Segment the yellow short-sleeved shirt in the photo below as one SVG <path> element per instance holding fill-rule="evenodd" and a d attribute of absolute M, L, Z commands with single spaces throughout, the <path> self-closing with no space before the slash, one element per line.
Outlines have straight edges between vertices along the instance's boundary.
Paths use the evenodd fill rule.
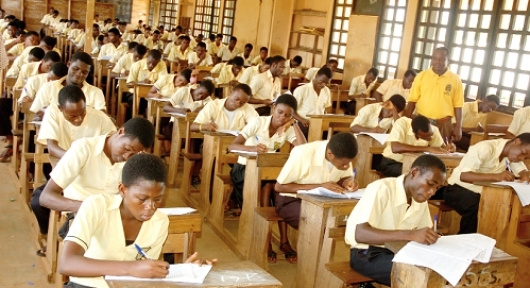
<path fill-rule="evenodd" d="M 117 62 L 112 71 L 113 73 L 117 73 L 118 74 L 123 73 L 126 71 L 130 71 L 131 68 L 134 63 L 134 54 L 132 53 L 129 53 L 122 55 Z"/>
<path fill-rule="evenodd" d="M 388 79 L 390 80 L 385 80 L 377 89 L 376 91 L 382 94 L 382 100 L 385 101 L 389 100 L 393 95 L 398 94 L 402 96 L 407 100 L 410 92 L 410 89 L 405 89 L 403 86 L 403 80 L 401 79 Z"/>
<path fill-rule="evenodd" d="M 427 202 L 419 203 L 412 199 L 410 206 L 407 202 L 407 198 L 404 186 L 404 182 L 405 174 L 395 178 L 386 178 L 375 181 L 367 186 L 362 198 L 358 202 L 348 218 L 345 235 L 345 240 L 352 248 L 363 249 L 367 249 L 369 245 L 364 243 L 358 243 L 355 238 L 357 224 L 368 223 L 373 227 L 377 229 L 393 231 L 398 230 L 413 230 L 433 226 Z"/>
<path fill-rule="evenodd" d="M 217 51 L 217 55 L 221 60 L 222 61 L 228 61 L 236 57 L 240 52 L 238 48 L 236 46 L 231 52 L 227 45 L 226 47 L 226 45 L 219 49 L 218 53 Z"/>
<path fill-rule="evenodd" d="M 202 60 L 198 57 L 196 52 L 190 52 L 188 56 L 188 64 L 198 66 L 213 66 L 213 62 L 212 58 L 210 54 L 206 54 L 205 58 Z"/>
<path fill-rule="evenodd" d="M 24 43 L 20 43 L 11 47 L 7 52 L 7 53 L 11 55 L 15 55 L 17 56 L 21 55 L 25 48 Z"/>
<path fill-rule="evenodd" d="M 480 122 L 483 128 L 486 124 L 487 114 L 479 111 L 479 107 L 480 100 L 470 102 L 465 102 L 462 107 L 462 128 L 476 128 Z M 457 121 L 453 117 L 452 122 L 454 123 Z"/>
<path fill-rule="evenodd" d="M 170 98 L 180 87 L 176 87 L 174 84 L 174 79 L 179 75 L 173 74 L 168 74 L 162 77 L 161 77 L 154 83 L 154 87 L 157 89 L 159 94 L 164 98 Z"/>
<path fill-rule="evenodd" d="M 273 77 L 272 73 L 269 71 L 259 74 L 253 78 L 249 85 L 251 89 L 253 94 L 252 98 L 263 100 L 272 100 L 281 94 L 281 80 L 277 77 Z M 256 108 L 266 106 L 263 104 L 251 104 Z"/>
<path fill-rule="evenodd" d="M 82 204 L 70 228 L 65 240 L 73 242 L 82 247 L 85 251 L 84 256 L 88 258 L 100 260 L 131 261 L 137 260 L 141 261 L 141 257 L 133 244 L 125 246 L 126 240 L 123 231 L 123 227 L 120 210 L 120 205 L 122 202 L 122 197 L 117 194 L 113 195 L 99 194 L 87 198 Z M 159 211 L 155 211 L 151 219 L 144 221 L 134 243 L 140 246 L 150 258 L 155 259 L 159 257 L 164 243 L 168 234 L 169 220 L 167 215 Z M 80 277 L 70 276 L 70 281 L 82 285 L 93 287 L 109 287 L 103 277 Z"/>
<path fill-rule="evenodd" d="M 131 65 L 131 68 L 127 79 L 127 83 L 136 82 L 140 82 L 148 79 L 151 83 L 155 83 L 159 78 L 164 76 L 168 74 L 166 66 L 164 61 L 160 61 L 150 72 L 147 65 L 147 59 L 143 59 L 136 62 Z"/>
<path fill-rule="evenodd" d="M 38 112 L 41 108 L 47 107 L 53 104 L 58 106 L 58 99 L 59 91 L 64 87 L 62 83 L 66 80 L 67 75 L 61 79 L 43 84 L 37 93 L 30 109 L 34 113 Z M 86 98 L 86 105 L 98 110 L 106 110 L 106 104 L 105 99 L 101 89 L 84 82 L 81 88 Z"/>
<path fill-rule="evenodd" d="M 252 57 L 249 53 L 249 56 L 247 57 L 244 56 L 244 53 L 240 53 L 236 56 L 243 58 L 244 60 L 244 66 L 249 67 L 247 66 L 251 66 Z"/>
<path fill-rule="evenodd" d="M 416 108 L 417 114 L 433 119 L 439 119 L 449 116 L 454 117 L 454 108 L 462 108 L 464 101 L 463 90 L 462 83 L 459 76 L 448 69 L 443 75 L 439 76 L 431 68 L 421 72 L 416 76 L 408 100 L 410 102 L 416 102 Z"/>
<path fill-rule="evenodd" d="M 128 52 L 128 46 L 123 43 L 122 43 L 117 47 L 112 43 L 107 43 L 102 46 L 99 53 L 98 60 L 109 60 L 114 57 L 120 57 Z M 118 55 L 120 56 L 115 56 Z"/>
<path fill-rule="evenodd" d="M 48 82 L 48 75 L 47 73 L 44 73 L 29 77 L 24 86 L 22 90 L 22 92 L 18 102 L 21 103 L 23 102 L 21 101 L 24 97 L 28 97 L 32 99 L 34 99 L 37 92 L 43 84 Z"/>
<path fill-rule="evenodd" d="M 47 109 L 42 121 L 37 141 L 45 146 L 48 140 L 56 140 L 61 148 L 65 150 L 69 149 L 73 141 L 82 138 L 106 135 L 117 131 L 116 127 L 107 115 L 101 111 L 94 109 L 90 107 L 86 107 L 86 114 L 81 126 L 75 126 L 65 119 L 63 114 L 56 105 L 50 105 Z"/>
<path fill-rule="evenodd" d="M 263 144 L 267 146 L 270 151 L 275 151 L 281 148 L 286 141 L 293 143 L 296 139 L 296 135 L 293 127 L 290 127 L 280 135 L 276 133 L 271 137 L 269 137 L 269 129 L 272 117 L 273 116 L 260 116 L 252 119 L 241 131 L 239 135 L 243 136 L 246 140 L 244 146 L 256 146 L 259 144 Z M 242 165 L 246 165 L 247 158 L 239 156 L 238 159 L 238 163 Z"/>
<path fill-rule="evenodd" d="M 379 115 L 384 106 L 380 103 L 373 103 L 365 106 L 359 110 L 358 114 L 353 121 L 350 126 L 351 127 L 358 125 L 362 127 L 368 128 L 372 128 L 379 127 L 385 130 L 385 132 L 389 130 L 392 126 L 393 122 L 393 118 L 384 118 L 379 121 Z"/>
<path fill-rule="evenodd" d="M 163 54 L 165 55 L 169 55 L 169 54 L 173 48 L 174 47 L 178 46 L 173 43 L 175 42 L 169 42 L 164 49 Z"/>
<path fill-rule="evenodd" d="M 259 115 L 251 105 L 247 103 L 233 111 L 229 111 L 224 108 L 227 99 L 215 99 L 205 105 L 203 109 L 199 113 L 193 123 L 208 124 L 213 120 L 221 130 L 234 130 L 239 131 L 253 119 L 259 117 Z M 230 121 L 229 115 L 233 119 Z"/>
<path fill-rule="evenodd" d="M 321 115 L 325 114 L 325 109 L 332 106 L 331 100 L 331 96 L 330 91 L 328 87 L 323 87 L 318 95 L 315 90 L 312 82 L 297 87 L 294 91 L 293 95 L 296 99 L 298 104 L 297 112 L 299 116 L 305 119 L 309 119 L 308 115 Z"/>
<path fill-rule="evenodd" d="M 220 50 L 224 47 L 226 46 L 222 43 L 218 46 L 217 45 L 214 40 L 214 42 L 211 43 L 207 45 L 207 52 L 212 55 L 217 55 Z"/>
<path fill-rule="evenodd" d="M 241 68 L 240 72 L 236 75 L 234 75 L 232 71 L 233 65 L 226 65 L 221 69 L 217 83 L 218 84 L 226 84 L 233 80 L 238 81 L 241 77 L 244 72 L 245 68 Z"/>
<path fill-rule="evenodd" d="M 193 52 L 191 48 L 189 47 L 187 47 L 182 53 L 181 46 L 172 46 L 174 47 L 170 48 L 167 59 L 171 61 L 183 60 L 187 60 L 189 56 L 189 54 Z"/>
<path fill-rule="evenodd" d="M 261 59 L 261 56 L 259 55 L 257 56 L 255 56 L 253 60 L 251 62 L 252 65 L 261 65 L 265 62 Z"/>
<path fill-rule="evenodd" d="M 14 86 L 14 88 L 22 88 L 25 84 L 28 78 L 35 75 L 39 74 L 39 67 L 41 63 L 40 60 L 39 62 L 35 62 L 29 63 L 22 65 L 22 66 L 18 75 L 17 80 Z"/>
<path fill-rule="evenodd" d="M 13 62 L 13 63 L 6 73 L 6 77 L 17 77 L 19 73 L 22 66 L 23 65 L 28 63 L 28 60 L 29 52 L 34 48 L 39 46 L 27 46 L 23 51 Z"/>
<path fill-rule="evenodd" d="M 256 76 L 260 74 L 259 70 L 259 66 L 251 66 L 253 67 L 246 68 L 243 73 L 240 79 L 239 78 L 239 83 L 241 83 L 249 85 L 252 79 L 256 77 Z"/>
<path fill-rule="evenodd" d="M 328 182 L 338 182 L 340 179 L 350 177 L 352 176 L 352 169 L 351 165 L 347 170 L 339 170 L 328 161 L 325 159 L 326 148 L 328 141 L 316 141 L 297 146 L 293 148 L 287 161 L 281 171 L 277 179 L 277 183 L 284 184 L 294 183 L 299 184 L 320 184 Z M 292 193 L 281 193 L 285 196 L 292 196 Z"/>
<path fill-rule="evenodd" d="M 523 133 L 530 133 L 530 106 L 527 107 L 523 108 L 522 108 L 516 111 L 515 111 L 513 119 L 508 129 L 509 132 L 517 136 Z"/>
<path fill-rule="evenodd" d="M 196 85 L 181 87 L 171 96 L 170 102 L 174 107 L 181 108 L 185 108 L 191 110 L 189 111 L 194 111 L 199 108 L 205 106 L 208 102 L 212 101 L 212 97 L 208 97 L 204 100 L 194 101 L 191 92 L 192 89 L 196 89 L 200 86 Z"/>
<path fill-rule="evenodd" d="M 118 193 L 118 186 L 121 180 L 121 174 L 125 162 L 117 162 L 113 165 L 103 151 L 107 134 L 101 136 L 82 138 L 74 141 L 71 146 L 60 160 L 49 176 L 63 189 L 64 197 L 75 200 L 82 201 L 92 195 L 104 193 L 113 194 Z"/>
<path fill-rule="evenodd" d="M 375 86 L 376 81 L 374 81 L 367 87 L 365 82 L 364 80 L 366 76 L 367 75 L 359 75 L 361 76 L 354 77 L 351 82 L 350 87 L 348 94 L 349 96 L 354 95 L 365 94 L 363 95 L 369 96 L 371 92 L 371 91 Z"/>
<path fill-rule="evenodd" d="M 460 180 L 461 173 L 465 172 L 488 173 L 500 173 L 506 170 L 506 157 L 500 160 L 499 159 L 501 153 L 509 139 L 496 139 L 490 140 L 481 141 L 470 147 L 468 151 L 454 170 L 448 180 L 448 184 L 457 184 L 461 186 L 477 193 L 481 193 L 483 187 L 469 183 Z M 515 175 L 518 176 L 521 171 L 527 170 L 526 165 L 522 162 L 511 162 L 510 166 Z"/>
<path fill-rule="evenodd" d="M 433 132 L 432 140 L 428 142 L 422 139 L 417 139 L 412 129 L 411 123 L 412 119 L 406 117 L 402 117 L 393 123 L 394 124 L 387 140 L 386 147 L 384 148 L 383 155 L 384 157 L 392 159 L 398 162 L 403 162 L 403 155 L 398 153 L 393 153 L 391 147 L 391 142 L 399 142 L 404 144 L 416 146 L 421 147 L 442 147 L 444 143 L 443 139 L 437 127 L 431 125 Z"/>

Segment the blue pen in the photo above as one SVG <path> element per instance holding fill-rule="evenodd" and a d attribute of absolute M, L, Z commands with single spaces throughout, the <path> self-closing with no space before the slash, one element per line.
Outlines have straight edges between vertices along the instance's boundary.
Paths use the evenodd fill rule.
<path fill-rule="evenodd" d="M 134 243 L 135 247 L 140 255 L 142 255 L 145 259 L 150 260 L 152 259 L 143 251 L 143 250 L 139 245 L 135 243 L 135 245 Z"/>
<path fill-rule="evenodd" d="M 257 135 L 255 137 L 257 143 L 259 144 L 259 139 Z"/>
<path fill-rule="evenodd" d="M 508 160 L 509 159 L 505 159 L 505 163 L 507 168 L 509 172 L 513 174 L 513 172 L 510 166 L 510 164 Z"/>
<path fill-rule="evenodd" d="M 437 233 L 437 226 L 438 218 L 438 214 L 435 214 L 434 217 L 434 232 Z"/>
<path fill-rule="evenodd" d="M 356 166 L 353 170 L 353 178 L 357 177 L 356 176 L 356 170 L 357 172 L 356 168 Z"/>

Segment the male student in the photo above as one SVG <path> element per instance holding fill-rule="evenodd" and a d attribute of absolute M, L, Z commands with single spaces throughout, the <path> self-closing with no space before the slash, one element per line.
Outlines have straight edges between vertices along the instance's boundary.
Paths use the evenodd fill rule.
<path fill-rule="evenodd" d="M 56 62 L 50 69 L 48 73 L 39 74 L 34 76 L 29 77 L 22 91 L 20 98 L 18 102 L 20 103 L 25 102 L 32 102 L 41 86 L 45 83 L 53 81 L 58 80 L 64 77 L 68 74 L 68 66 L 61 62 Z"/>
<path fill-rule="evenodd" d="M 48 72 L 53 65 L 61 60 L 60 56 L 57 52 L 53 51 L 48 51 L 44 56 L 42 60 L 38 62 L 32 62 L 25 64 L 22 66 L 16 82 L 14 86 L 14 89 L 21 88 L 25 85 L 27 80 L 29 77 Z"/>
<path fill-rule="evenodd" d="M 383 247 L 385 242 L 398 241 L 413 241 L 429 245 L 435 243 L 440 236 L 431 228 L 433 226 L 427 201 L 445 182 L 446 169 L 444 163 L 434 155 L 421 155 L 413 163 L 409 172 L 396 178 L 386 178 L 378 180 L 368 185 L 361 199 L 348 217 L 345 235 L 345 242 L 351 246 L 350 266 L 362 274 L 373 279 L 378 283 L 390 286 L 391 280 L 392 260 L 395 254 Z"/>
<path fill-rule="evenodd" d="M 31 111 L 42 115 L 45 112 L 41 110 L 52 104 L 58 105 L 58 95 L 60 90 L 67 85 L 75 85 L 81 87 L 86 98 L 86 105 L 98 110 L 106 110 L 105 98 L 101 89 L 88 84 L 85 80 L 93 66 L 93 61 L 90 55 L 84 52 L 77 52 L 72 57 L 68 66 L 68 75 L 65 77 L 55 81 L 44 84 L 37 93 L 30 109 Z"/>
<path fill-rule="evenodd" d="M 484 99 L 471 102 L 465 102 L 462 107 L 462 139 L 455 143 L 457 147 L 462 149 L 466 152 L 468 150 L 471 136 L 469 133 L 475 131 L 481 132 L 486 127 L 486 123 L 487 113 L 488 113 L 497 109 L 498 105 L 500 105 L 500 100 L 497 96 L 493 95 L 488 95 Z M 453 123 L 455 120 L 453 117 Z"/>
<path fill-rule="evenodd" d="M 217 82 L 218 85 L 225 84 L 230 84 L 234 85 L 237 84 L 243 73 L 245 69 L 243 66 L 244 62 L 243 58 L 236 56 L 221 69 Z"/>
<path fill-rule="evenodd" d="M 237 55 L 238 56 L 243 58 L 244 60 L 244 66 L 247 67 L 251 66 L 251 53 L 253 49 L 253 45 L 251 43 L 247 43 L 244 48 L 243 52 Z"/>
<path fill-rule="evenodd" d="M 128 76 L 130 71 L 133 64 L 143 59 L 148 50 L 144 45 L 133 42 L 135 41 L 129 43 L 128 48 L 129 46 L 129 52 L 126 54 L 120 57 L 116 64 L 113 68 L 112 72 L 118 74 L 122 76 Z"/>
<path fill-rule="evenodd" d="M 316 76 L 316 74 L 320 68 L 316 67 L 312 67 L 307 70 L 305 77 L 306 80 L 312 81 Z M 325 66 L 329 67 L 332 71 L 334 75 L 335 74 L 337 70 L 338 66 L 338 61 L 335 59 L 329 59 L 327 62 Z M 335 77 L 331 77 L 334 78 L 335 80 Z"/>
<path fill-rule="evenodd" d="M 223 36 L 223 34 L 217 34 L 216 38 L 215 36 L 215 41 L 208 45 L 207 50 L 208 48 L 208 54 L 213 55 L 217 55 L 220 50 L 225 46 L 222 42 Z"/>
<path fill-rule="evenodd" d="M 249 85 L 253 78 L 260 74 L 265 72 L 269 70 L 272 63 L 272 57 L 268 57 L 262 64 L 249 67 L 248 67 L 244 70 L 242 75 L 240 79 L 239 78 L 239 83 L 243 83 Z"/>
<path fill-rule="evenodd" d="M 387 100 L 381 103 L 375 103 L 369 104 L 360 109 L 357 115 L 351 124 L 350 129 L 353 133 L 367 132 L 372 133 L 386 133 L 392 126 L 394 122 L 400 118 L 399 114 L 403 111 L 406 105 L 405 98 L 397 94 L 391 97 Z"/>
<path fill-rule="evenodd" d="M 118 131 L 112 134 L 85 138 L 75 141 L 63 156 L 51 173 L 50 178 L 41 195 L 34 195 L 31 204 L 35 211 L 43 211 L 37 206 L 41 206 L 59 211 L 66 211 L 77 212 L 83 200 L 92 195 L 105 193 L 112 194 L 117 194 L 124 162 L 135 154 L 148 151 L 154 142 L 154 126 L 145 118 L 133 118 L 126 122 Z M 35 214 L 39 223 L 45 223 L 50 218 L 44 213 Z M 38 224 L 42 228 L 48 226 Z"/>
<path fill-rule="evenodd" d="M 217 55 L 222 62 L 226 62 L 233 59 L 240 53 L 239 49 L 236 47 L 237 43 L 237 39 L 234 35 L 230 38 L 229 45 L 227 46 L 225 45 L 221 47 L 217 53 Z"/>
<path fill-rule="evenodd" d="M 107 195 L 103 194 L 95 195 L 86 199 L 83 203 L 64 241 L 64 248 L 61 253 L 58 267 L 60 274 L 70 275 L 69 281 L 64 287 L 108 287 L 102 276 L 108 275 L 129 276 L 134 276 L 142 278 L 163 278 L 167 276 L 169 266 L 167 262 L 158 259 L 168 234 L 169 219 L 165 214 L 157 210 L 162 204 L 167 176 L 167 170 L 164 161 L 154 155 L 146 154 L 141 154 L 133 157 L 124 165 L 121 175 L 122 180 L 118 187 L 119 194 Z M 196 258 L 199 254 L 195 253 L 185 262 L 214 264 L 217 259 L 203 261 Z M 141 247 L 148 258 L 138 252 L 133 243 Z"/>
<path fill-rule="evenodd" d="M 212 101 L 211 96 L 214 92 L 215 86 L 211 80 L 204 79 L 198 86 L 193 85 L 193 86 L 182 87 L 177 90 L 171 97 L 170 101 L 163 108 L 164 112 L 171 113 L 179 113 L 184 114 L 188 112 L 197 112 L 201 110 L 209 101 Z"/>
<path fill-rule="evenodd" d="M 506 138 L 511 139 L 523 133 L 530 133 L 530 106 L 528 106 L 515 111 L 515 112 L 511 123 L 506 134 Z"/>
<path fill-rule="evenodd" d="M 121 42 L 121 34 L 117 28 L 110 28 L 107 34 L 109 42 L 102 46 L 99 53 L 98 60 L 109 60 L 114 57 L 117 57 L 117 60 L 121 56 L 127 53 L 128 50 L 127 45 Z M 139 43 L 141 42 L 136 41 Z"/>
<path fill-rule="evenodd" d="M 443 198 L 448 206 L 452 207 L 462 216 L 460 224 L 460 229 L 459 234 L 470 233 L 475 233 L 477 230 L 479 204 L 482 187 L 472 183 L 480 182 L 514 181 L 517 177 L 519 181 L 530 181 L 530 172 L 524 162 L 526 159 L 530 159 L 530 133 L 523 133 L 512 139 L 498 139 L 481 141 L 470 147 L 458 166 L 453 172 L 448 181 L 449 186 L 443 191 Z"/>
<path fill-rule="evenodd" d="M 273 57 L 271 61 L 272 63 L 269 70 L 254 77 L 249 85 L 251 87 L 253 95 L 249 101 L 260 115 L 270 115 L 270 107 L 272 104 L 274 99 L 281 94 L 281 81 L 280 77 L 285 67 L 285 57 L 278 55 Z"/>
<path fill-rule="evenodd" d="M 193 69 L 199 66 L 213 66 L 213 61 L 211 55 L 208 53 L 206 53 L 206 44 L 202 42 L 201 42 L 197 44 L 196 51 L 194 52 L 189 53 L 188 60 L 188 64 L 190 69 Z"/>
<path fill-rule="evenodd" d="M 259 65 L 263 63 L 268 56 L 268 48 L 266 47 L 261 47 L 259 51 L 259 55 L 258 55 L 252 60 L 251 64 L 254 65 Z"/>
<path fill-rule="evenodd" d="M 93 53 L 100 50 L 93 50 L 98 47 L 97 43 L 97 39 L 100 34 L 100 28 L 98 24 L 93 24 L 91 39 L 91 44 L 92 50 L 90 54 L 95 54 Z M 86 40 L 86 33 L 81 33 L 78 37 L 72 40 L 71 39 L 71 44 L 76 46 L 75 47 L 75 51 L 83 50 Z"/>
<path fill-rule="evenodd" d="M 206 104 L 197 116 L 190 128 L 193 132 L 207 131 L 214 132 L 218 130 L 231 130 L 240 131 L 250 120 L 259 116 L 253 107 L 247 103 L 252 95 L 252 92 L 249 86 L 245 84 L 238 84 L 233 90 L 230 96 L 224 99 L 215 99 Z"/>
<path fill-rule="evenodd" d="M 420 115 L 412 119 L 406 117 L 402 117 L 395 121 L 383 152 L 383 158 L 377 170 L 381 172 L 386 177 L 396 177 L 402 174 L 402 169 L 403 153 L 411 152 L 416 153 L 421 153 L 425 152 L 443 154 L 455 151 L 455 145 L 447 139 L 443 139 L 437 127 L 433 126 L 426 117 Z"/>
<path fill-rule="evenodd" d="M 296 74 L 302 74 L 302 69 L 301 65 L 303 60 L 301 56 L 297 55 L 298 56 L 293 57 L 293 59 L 287 59 L 286 62 L 286 68 L 283 73 L 283 75 Z"/>
<path fill-rule="evenodd" d="M 190 41 L 190 37 L 186 35 L 183 35 L 178 38 L 180 41 L 180 45 L 173 45 L 172 44 L 173 43 L 168 44 L 168 48 L 171 44 L 172 45 L 172 47 L 166 51 L 170 51 L 168 53 L 167 59 L 170 61 L 188 60 L 190 55 L 193 51 L 189 46 Z"/>
<path fill-rule="evenodd" d="M 160 41 L 160 32 L 157 30 L 155 30 L 151 36 L 146 40 L 145 40 L 143 44 L 149 49 L 152 50 L 158 50 L 161 52 L 163 51 L 164 47 L 164 43 L 161 39 Z"/>
<path fill-rule="evenodd" d="M 289 225 L 298 230 L 299 223 L 301 200 L 298 198 L 293 198 L 296 194 L 298 190 L 309 190 L 314 188 L 323 187 L 337 193 L 341 193 L 347 191 L 354 191 L 358 189 L 358 184 L 353 175 L 351 163 L 357 154 L 358 150 L 357 142 L 352 133 L 339 133 L 332 136 L 329 141 L 316 141 L 294 147 L 287 161 L 281 171 L 277 179 L 274 190 L 277 192 L 275 200 L 276 211 L 284 220 Z M 286 253 L 286 257 L 297 254 L 290 246 L 288 242 L 280 244 L 280 249 Z"/>
<path fill-rule="evenodd" d="M 150 50 L 147 54 L 147 58 L 140 60 L 136 62 L 131 65 L 130 72 L 127 79 L 127 84 L 132 87 L 133 85 L 138 83 L 151 84 L 155 83 L 158 79 L 168 74 L 165 62 L 161 61 L 162 55 L 159 50 Z"/>
<path fill-rule="evenodd" d="M 402 96 L 407 99 L 410 92 L 410 88 L 411 88 L 416 75 L 416 71 L 410 69 L 405 72 L 403 79 L 388 79 L 383 82 L 377 89 L 377 90 L 373 92 L 373 97 L 379 102 L 383 102 L 388 100 L 392 96 L 398 94 Z"/>
<path fill-rule="evenodd" d="M 377 68 L 373 67 L 368 70 L 368 71 L 365 75 L 361 75 L 353 78 L 351 82 L 350 87 L 348 94 L 348 99 L 350 100 L 347 104 L 345 113 L 351 115 L 355 115 L 356 103 L 355 98 L 364 97 L 370 97 L 372 89 L 375 87 L 376 80 L 379 72 Z"/>
<path fill-rule="evenodd" d="M 332 77 L 332 73 L 331 69 L 327 67 L 322 67 L 317 73 L 316 77 L 309 83 L 303 84 L 295 89 L 293 95 L 297 101 L 298 105 L 298 109 L 293 116 L 297 121 L 304 134 L 307 137 L 309 125 L 309 115 L 324 115 L 327 109 L 332 106 L 330 91 L 326 85 L 329 84 Z"/>

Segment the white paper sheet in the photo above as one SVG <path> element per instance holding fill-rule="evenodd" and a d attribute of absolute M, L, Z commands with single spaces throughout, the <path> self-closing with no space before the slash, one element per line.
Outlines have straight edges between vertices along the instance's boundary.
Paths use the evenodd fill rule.
<path fill-rule="evenodd" d="M 360 134 L 369 136 L 373 138 L 378 141 L 381 145 L 384 145 L 386 143 L 387 139 L 389 136 L 389 134 L 381 133 L 376 133 L 362 132 L 358 134 Z"/>
<path fill-rule="evenodd" d="M 309 190 L 298 190 L 297 193 L 302 194 L 314 195 L 319 196 L 331 198 L 344 199 L 359 199 L 363 196 L 364 190 L 365 189 L 360 189 L 354 192 L 346 192 L 343 194 L 337 193 L 323 187 L 320 187 Z"/>
<path fill-rule="evenodd" d="M 164 208 L 158 208 L 158 210 L 164 213 L 169 216 L 178 215 L 182 215 L 189 214 L 198 210 L 195 209 L 190 207 L 166 207 Z"/>
<path fill-rule="evenodd" d="M 164 278 L 142 278 L 131 276 L 113 276 L 109 275 L 105 276 L 105 280 L 112 281 L 145 281 L 152 282 L 156 281 L 173 282 L 187 283 L 202 284 L 207 275 L 213 266 L 209 265 L 204 265 L 200 266 L 197 264 L 186 263 L 182 264 L 171 264 L 169 270 L 169 274 Z"/>
<path fill-rule="evenodd" d="M 530 203 L 530 184 L 529 184 L 525 182 L 521 183 L 522 182 L 514 182 L 503 181 L 499 182 L 493 183 L 494 184 L 505 186 L 509 186 L 513 188 L 517 194 L 521 203 L 523 207 L 529 205 Z"/>
<path fill-rule="evenodd" d="M 216 131 L 216 132 L 228 134 L 235 136 L 238 136 L 239 135 L 239 131 L 235 130 L 228 130 L 220 129 Z"/>

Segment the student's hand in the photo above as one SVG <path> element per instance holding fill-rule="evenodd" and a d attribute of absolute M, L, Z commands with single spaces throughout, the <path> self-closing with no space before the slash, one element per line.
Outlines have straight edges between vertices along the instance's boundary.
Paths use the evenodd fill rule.
<path fill-rule="evenodd" d="M 205 264 L 212 265 L 218 261 L 216 258 L 212 259 L 200 258 L 198 258 L 198 252 L 196 252 L 188 258 L 185 262 L 186 263 L 192 263 L 201 265 Z"/>
<path fill-rule="evenodd" d="M 309 125 L 310 121 L 306 119 L 302 119 L 298 121 L 305 127 L 309 127 Z"/>
<path fill-rule="evenodd" d="M 348 178 L 349 179 L 344 180 L 342 184 L 344 188 L 346 188 L 348 192 L 353 192 L 359 189 L 359 184 L 356 178 L 352 177 Z"/>
<path fill-rule="evenodd" d="M 437 147 L 426 147 L 427 152 L 434 154 L 448 154 L 449 152 L 449 151 L 443 148 Z"/>
<path fill-rule="evenodd" d="M 296 121 L 294 118 L 290 118 L 292 119 L 290 120 L 286 123 L 277 129 L 277 133 L 279 136 L 284 135 L 282 134 L 290 128 Z"/>
<path fill-rule="evenodd" d="M 268 105 L 266 106 L 271 106 L 273 103 L 273 101 L 269 99 L 267 100 L 263 100 L 263 104 Z"/>
<path fill-rule="evenodd" d="M 211 122 L 207 124 L 203 124 L 202 126 L 202 130 L 205 131 L 213 132 L 217 131 L 218 127 L 217 123 Z"/>
<path fill-rule="evenodd" d="M 260 143 L 254 148 L 256 148 L 256 152 L 259 153 L 267 153 L 268 151 L 268 147 L 264 144 Z"/>
<path fill-rule="evenodd" d="M 43 118 L 46 110 L 44 109 L 46 108 L 43 108 L 41 109 L 37 112 L 35 118 L 33 119 L 39 119 L 37 120 L 33 120 L 36 121 L 42 121 Z"/>
<path fill-rule="evenodd" d="M 21 103 L 32 102 L 35 100 L 27 96 L 25 96 L 21 99 Z"/>
<path fill-rule="evenodd" d="M 530 183 L 530 171 L 526 170 L 519 173 L 519 181 L 522 182 Z"/>
<path fill-rule="evenodd" d="M 461 140 L 462 136 L 462 129 L 461 127 L 457 125 L 453 130 L 452 135 L 453 133 L 453 139 L 458 142 L 459 141 Z"/>
<path fill-rule="evenodd" d="M 450 142 L 449 144 L 443 146 L 442 148 L 446 150 L 451 153 L 455 152 L 456 150 L 456 145 L 454 143 Z"/>
<path fill-rule="evenodd" d="M 512 173 L 508 171 L 504 171 L 500 173 L 497 173 L 496 176 L 496 181 L 506 181 L 513 182 L 515 179 L 515 175 Z"/>
<path fill-rule="evenodd" d="M 378 126 L 377 127 L 371 128 L 371 132 L 374 133 L 385 133 L 385 130 L 382 128 Z"/>
<path fill-rule="evenodd" d="M 336 183 L 334 182 L 325 182 L 327 183 L 323 183 L 322 186 L 323 187 L 334 192 L 342 194 L 345 192 L 345 189 Z"/>
<path fill-rule="evenodd" d="M 138 82 L 138 83 L 147 84 L 151 84 L 151 81 L 149 79 L 145 79 L 143 80 Z"/>
<path fill-rule="evenodd" d="M 130 270 L 131 275 L 136 277 L 145 278 L 164 278 L 168 275 L 169 271 L 169 263 L 159 260 L 140 260 L 136 261 L 131 261 L 132 266 Z"/>
<path fill-rule="evenodd" d="M 440 236 L 432 229 L 427 227 L 420 229 L 411 231 L 412 235 L 411 234 L 412 238 L 411 240 L 419 243 L 430 245 L 435 243 Z"/>

